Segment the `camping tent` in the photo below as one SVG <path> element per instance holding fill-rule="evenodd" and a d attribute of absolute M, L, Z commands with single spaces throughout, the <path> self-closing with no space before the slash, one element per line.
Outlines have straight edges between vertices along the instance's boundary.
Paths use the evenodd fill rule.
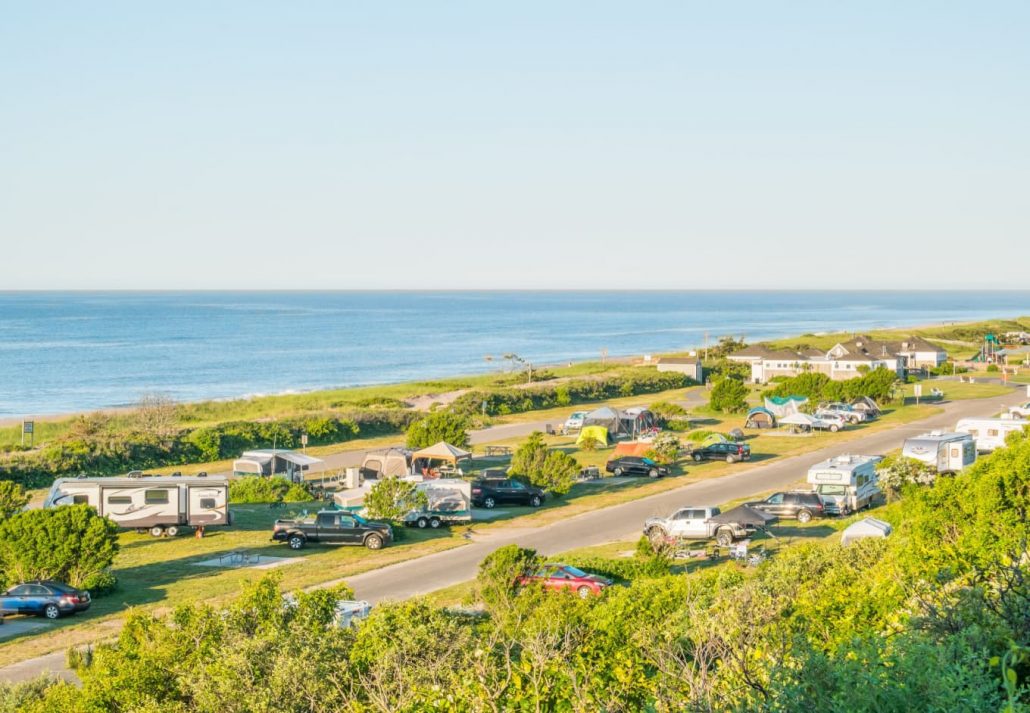
<path fill-rule="evenodd" d="M 794 413 L 782 417 L 778 420 L 780 425 L 788 425 L 801 426 L 810 428 L 815 424 L 817 419 L 807 414 L 801 413 Z"/>
<path fill-rule="evenodd" d="M 873 417 L 878 416 L 881 410 L 876 402 L 868 396 L 861 396 L 853 400 L 852 405 L 855 410 L 864 412 Z"/>
<path fill-rule="evenodd" d="M 415 452 L 411 454 L 412 460 L 437 460 L 451 463 L 456 465 L 458 461 L 471 458 L 471 453 L 448 443 L 442 441 L 433 445 Z"/>
<path fill-rule="evenodd" d="M 385 476 L 402 476 L 409 475 L 411 471 L 412 450 L 397 448 L 391 448 L 383 451 L 370 452 L 364 457 L 361 468 L 363 475 L 367 478 L 377 478 Z"/>
<path fill-rule="evenodd" d="M 609 435 L 614 436 L 621 432 L 622 426 L 619 413 L 615 410 L 609 407 L 601 407 L 588 413 L 584 418 L 583 424 L 584 428 L 592 426 L 599 426 L 604 427 Z"/>
<path fill-rule="evenodd" d="M 775 415 L 768 409 L 761 407 L 757 407 L 749 410 L 744 427 L 751 428 L 774 428 L 777 424 Z"/>
<path fill-rule="evenodd" d="M 717 443 L 728 442 L 730 439 L 720 433 L 711 433 L 703 439 L 698 447 L 702 447 Z"/>
<path fill-rule="evenodd" d="M 757 510 L 746 505 L 740 505 L 730 510 L 710 518 L 709 522 L 720 524 L 738 524 L 763 529 L 777 521 L 777 516 Z"/>
<path fill-rule="evenodd" d="M 576 443 L 578 447 L 589 441 L 593 441 L 607 447 L 609 440 L 609 431 L 605 426 L 593 425 L 591 426 L 584 426 L 581 430 Z"/>
<path fill-rule="evenodd" d="M 323 460 L 290 450 L 282 449 L 257 449 L 243 452 L 239 458 L 233 462 L 233 471 L 235 475 L 256 475 L 261 476 L 276 475 L 285 477 L 293 482 L 303 482 L 303 471 L 307 471 L 312 465 L 323 463 Z"/>
<path fill-rule="evenodd" d="M 613 457 L 624 456 L 642 456 L 654 447 L 652 443 L 635 441 L 633 442 L 623 442 L 616 445 L 613 453 Z"/>
<path fill-rule="evenodd" d="M 658 421 L 654 414 L 649 409 L 642 407 L 633 407 L 619 413 L 620 425 L 620 432 L 636 437 L 641 434 L 657 430 L 658 426 Z"/>
<path fill-rule="evenodd" d="M 841 542 L 844 546 L 850 544 L 860 539 L 871 537 L 884 538 L 891 534 L 892 528 L 890 524 L 881 520 L 871 517 L 867 517 L 850 525 L 843 531 Z"/>
<path fill-rule="evenodd" d="M 778 417 L 781 417 L 800 412 L 801 406 L 808 402 L 808 397 L 792 396 L 783 397 L 765 397 L 765 408 Z"/>

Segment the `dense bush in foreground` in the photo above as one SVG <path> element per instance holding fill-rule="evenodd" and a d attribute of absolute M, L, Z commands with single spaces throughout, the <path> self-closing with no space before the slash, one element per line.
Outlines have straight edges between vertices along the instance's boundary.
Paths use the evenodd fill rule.
<path fill-rule="evenodd" d="M 313 499 L 312 494 L 300 484 L 292 483 L 282 477 L 247 477 L 230 481 L 229 500 L 233 504 L 284 502 L 307 502 Z"/>
<path fill-rule="evenodd" d="M 143 612 L 132 612 L 118 640 L 77 658 L 82 688 L 62 683 L 18 694 L 26 711 L 326 711 L 629 711 L 937 712 L 1030 711 L 1030 560 L 1026 552 L 1030 503 L 1030 440 L 1024 434 L 962 475 L 925 486 L 909 483 L 883 516 L 896 526 L 893 536 L 845 547 L 816 543 L 787 546 L 756 570 L 726 566 L 672 576 L 665 561 L 638 553 L 633 564 L 608 565 L 608 573 L 631 581 L 589 600 L 510 586 L 519 570 L 538 561 L 535 553 L 512 546 L 499 549 L 482 563 L 478 585 L 485 616 L 439 610 L 420 600 L 380 605 L 356 631 L 331 626 L 332 594 L 301 594 L 298 607 L 285 606 L 273 579 L 258 581 L 224 612 L 203 604 L 179 608 L 165 620 Z M 582 560 L 582 564 L 603 568 L 603 561 Z"/>

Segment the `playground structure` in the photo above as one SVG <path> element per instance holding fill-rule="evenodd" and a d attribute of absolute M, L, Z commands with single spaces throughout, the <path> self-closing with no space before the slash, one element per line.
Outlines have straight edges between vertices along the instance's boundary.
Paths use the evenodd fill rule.
<path fill-rule="evenodd" d="M 971 361 L 975 363 L 996 364 L 1002 359 L 998 352 L 1003 350 L 1003 346 L 997 336 L 991 333 L 989 333 L 984 336 L 983 344 L 979 353 L 973 357 Z"/>

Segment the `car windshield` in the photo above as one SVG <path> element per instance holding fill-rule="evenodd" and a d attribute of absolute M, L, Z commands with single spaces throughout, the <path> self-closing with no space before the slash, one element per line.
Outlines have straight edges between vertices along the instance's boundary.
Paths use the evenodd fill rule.
<path fill-rule="evenodd" d="M 656 465 L 656 463 L 650 459 L 648 458 L 642 458 L 642 463 L 649 466 L 654 465 Z"/>
<path fill-rule="evenodd" d="M 835 496 L 841 495 L 846 495 L 847 491 L 846 486 L 840 485 L 828 485 L 824 484 L 817 487 L 817 492 L 822 495 Z"/>
<path fill-rule="evenodd" d="M 585 572 L 573 566 L 564 566 L 564 571 L 570 574 L 575 577 L 583 577 L 587 576 Z"/>

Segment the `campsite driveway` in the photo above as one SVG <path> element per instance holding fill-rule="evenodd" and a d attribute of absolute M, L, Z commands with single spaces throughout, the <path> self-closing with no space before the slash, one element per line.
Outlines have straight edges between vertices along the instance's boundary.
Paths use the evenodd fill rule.
<path fill-rule="evenodd" d="M 686 484 L 681 488 L 587 513 L 535 528 L 509 527 L 474 536 L 469 545 L 407 561 L 347 578 L 357 597 L 375 603 L 400 600 L 427 593 L 474 578 L 480 561 L 498 547 L 511 543 L 533 548 L 545 555 L 631 538 L 640 533 L 645 519 L 688 504 L 719 504 L 788 486 L 801 480 L 811 464 L 845 452 L 876 454 L 899 448 L 907 437 L 934 428 L 951 428 L 960 417 L 988 417 L 1009 406 L 1026 400 L 1021 388 L 1006 395 L 985 399 L 972 399 L 943 404 L 943 412 L 923 420 L 863 436 L 798 456 L 777 459 L 766 464 L 740 465 L 738 471 L 730 475 Z M 0 681 L 24 681 L 49 671 L 67 679 L 75 676 L 64 667 L 65 652 L 59 651 L 0 669 Z M 535 424 L 514 424 L 530 432 Z M 330 586 L 337 582 L 327 582 L 318 586 Z M 493 435 L 491 441 L 505 437 Z"/>

